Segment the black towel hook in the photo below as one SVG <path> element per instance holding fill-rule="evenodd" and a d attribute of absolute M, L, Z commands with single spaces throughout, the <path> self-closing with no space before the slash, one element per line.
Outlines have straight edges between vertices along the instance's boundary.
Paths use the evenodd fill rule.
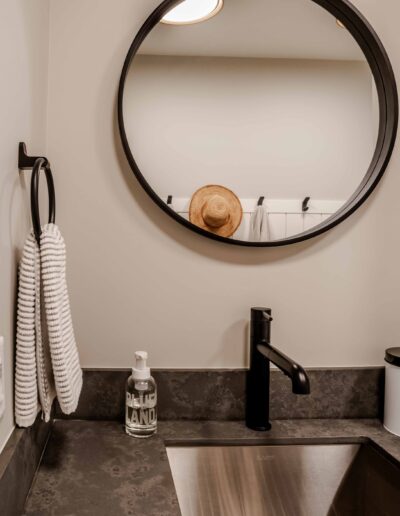
<path fill-rule="evenodd" d="M 308 202 L 310 201 L 310 197 L 307 197 L 303 200 L 302 205 L 302 211 L 305 212 L 309 210 Z"/>
<path fill-rule="evenodd" d="M 260 197 L 259 198 L 257 204 L 258 206 L 262 206 L 265 198 L 266 197 L 262 196 Z"/>
<path fill-rule="evenodd" d="M 33 169 L 33 167 L 37 159 L 40 158 L 44 160 L 45 165 L 49 165 L 47 158 L 40 156 L 32 157 L 34 156 L 28 156 L 26 150 L 26 146 L 24 142 L 20 142 L 19 145 L 18 162 L 18 166 L 19 170 Z"/>
<path fill-rule="evenodd" d="M 26 148 L 24 143 L 20 143 L 19 148 L 19 160 L 18 165 L 20 170 L 23 170 L 32 168 L 31 185 L 30 191 L 31 209 L 32 225 L 37 243 L 40 244 L 41 227 L 39 205 L 39 181 L 40 171 L 44 170 L 47 184 L 48 192 L 49 210 L 48 223 L 54 223 L 55 221 L 56 204 L 55 199 L 55 191 L 53 178 L 49 162 L 46 157 L 31 157 L 26 154 Z"/>

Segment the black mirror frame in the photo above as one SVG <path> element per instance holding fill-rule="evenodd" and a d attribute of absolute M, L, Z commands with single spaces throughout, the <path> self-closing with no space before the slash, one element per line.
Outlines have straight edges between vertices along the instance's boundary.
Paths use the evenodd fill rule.
<path fill-rule="evenodd" d="M 149 16 L 133 40 L 125 60 L 120 79 L 118 93 L 118 121 L 121 139 L 125 153 L 131 168 L 137 179 L 147 193 L 159 207 L 176 221 L 195 232 L 211 239 L 231 244 L 252 247 L 276 247 L 300 242 L 322 234 L 337 225 L 348 217 L 365 202 L 379 182 L 385 171 L 390 159 L 396 138 L 398 121 L 398 97 L 396 83 L 392 67 L 384 47 L 374 30 L 360 12 L 348 0 L 311 0 L 325 9 L 344 24 L 361 48 L 368 62 L 375 80 L 379 102 L 379 128 L 376 148 L 370 165 L 361 183 L 347 202 L 334 214 L 322 223 L 307 231 L 288 238 L 265 242 L 251 242 L 222 237 L 206 231 L 196 226 L 179 215 L 163 201 L 151 187 L 143 175 L 135 161 L 130 148 L 125 129 L 123 110 L 123 101 L 125 84 L 130 65 L 138 50 L 147 36 L 167 12 L 183 0 L 164 0 Z"/>

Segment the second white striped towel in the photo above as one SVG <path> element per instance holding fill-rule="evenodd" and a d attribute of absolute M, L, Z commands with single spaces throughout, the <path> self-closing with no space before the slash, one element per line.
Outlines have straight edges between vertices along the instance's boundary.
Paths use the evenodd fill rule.
<path fill-rule="evenodd" d="M 25 244 L 20 266 L 18 301 L 15 389 L 15 409 L 16 423 L 20 426 L 30 426 L 34 421 L 39 408 L 38 403 L 38 393 L 45 420 L 49 421 L 52 402 L 56 393 L 62 411 L 68 415 L 76 410 L 82 386 L 82 373 L 72 323 L 66 280 L 66 255 L 65 244 L 57 225 L 47 224 L 41 228 L 40 250 L 32 233 Z"/>

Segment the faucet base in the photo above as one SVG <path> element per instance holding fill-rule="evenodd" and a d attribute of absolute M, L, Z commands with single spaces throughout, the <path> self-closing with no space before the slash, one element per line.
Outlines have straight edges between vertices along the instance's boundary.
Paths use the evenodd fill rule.
<path fill-rule="evenodd" d="M 246 423 L 246 426 L 250 429 L 256 431 L 267 431 L 271 430 L 272 426 L 270 422 L 266 425 L 252 425 L 248 423 Z"/>

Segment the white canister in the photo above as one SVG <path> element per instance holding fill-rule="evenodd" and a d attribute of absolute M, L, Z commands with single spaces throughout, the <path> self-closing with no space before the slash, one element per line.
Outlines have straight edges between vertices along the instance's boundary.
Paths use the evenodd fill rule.
<path fill-rule="evenodd" d="M 400 347 L 386 349 L 385 357 L 385 392 L 384 415 L 384 425 L 385 429 L 394 434 L 400 437 Z"/>

